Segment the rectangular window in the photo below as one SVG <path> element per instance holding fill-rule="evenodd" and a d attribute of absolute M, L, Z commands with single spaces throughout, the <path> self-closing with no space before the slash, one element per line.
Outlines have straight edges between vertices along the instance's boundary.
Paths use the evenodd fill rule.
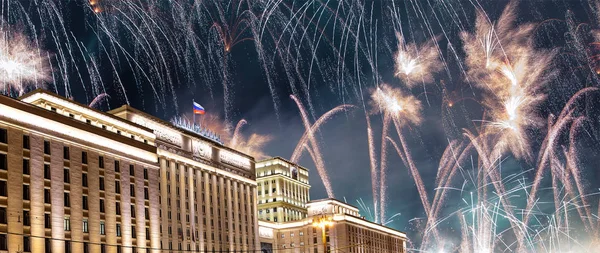
<path fill-rule="evenodd" d="M 50 142 L 46 140 L 44 140 L 44 154 L 50 155 L 51 154 L 50 147 Z"/>
<path fill-rule="evenodd" d="M 83 219 L 83 232 L 85 233 L 89 233 L 89 228 L 88 219 Z"/>
<path fill-rule="evenodd" d="M 44 203 L 49 204 L 51 204 L 51 198 L 50 189 L 45 188 L 44 191 Z"/>
<path fill-rule="evenodd" d="M 6 198 L 7 194 L 7 181 L 0 181 L 0 196 L 5 196 Z"/>
<path fill-rule="evenodd" d="M 115 183 L 115 193 L 120 194 L 121 190 L 120 192 L 120 181 L 116 180 Z"/>
<path fill-rule="evenodd" d="M 130 176 L 134 176 L 135 174 L 135 172 L 134 165 L 130 165 L 129 168 L 130 166 L 129 174 L 130 172 Z"/>
<path fill-rule="evenodd" d="M 82 186 L 84 187 L 88 187 L 88 177 L 87 173 L 83 173 L 82 176 Z"/>
<path fill-rule="evenodd" d="M 30 200 L 30 194 L 29 185 L 25 184 L 23 186 L 23 200 Z"/>
<path fill-rule="evenodd" d="M 0 224 L 7 224 L 7 211 L 6 207 L 0 207 Z"/>
<path fill-rule="evenodd" d="M 47 228 L 51 228 L 51 218 L 49 213 L 45 213 L 44 216 L 44 227 Z"/>
<path fill-rule="evenodd" d="M 30 226 L 31 224 L 30 219 L 30 215 L 29 211 L 25 210 L 23 212 L 23 222 L 24 226 Z"/>
<path fill-rule="evenodd" d="M 84 164 L 88 164 L 87 153 L 88 152 L 82 151 L 82 163 Z"/>
<path fill-rule="evenodd" d="M 149 191 L 147 187 L 145 187 L 144 190 L 144 199 L 149 200 Z"/>
<path fill-rule="evenodd" d="M 7 155 L 2 153 L 0 153 L 0 170 L 7 170 Z"/>
<path fill-rule="evenodd" d="M 2 128 L 0 128 L 0 143 L 4 143 L 7 144 L 7 130 Z"/>
<path fill-rule="evenodd" d="M 66 183 L 70 183 L 70 172 L 68 168 L 64 168 L 63 172 L 64 174 L 64 182 Z"/>
<path fill-rule="evenodd" d="M 99 156 L 99 168 L 104 168 L 104 158 L 103 156 Z"/>
<path fill-rule="evenodd" d="M 70 160 L 70 151 L 69 147 L 65 147 L 67 146 L 63 147 L 63 155 L 65 160 Z"/>
<path fill-rule="evenodd" d="M 84 195 L 82 197 L 82 204 L 83 210 L 88 210 L 89 206 L 88 208 L 88 196 Z"/>
<path fill-rule="evenodd" d="M 144 179 L 146 179 L 147 181 L 148 177 L 148 169 L 146 168 L 143 169 L 144 173 L 143 171 L 144 175 Z"/>
<path fill-rule="evenodd" d="M 115 169 L 114 167 L 115 172 L 120 172 L 120 165 L 119 161 L 114 161 L 114 165 Z"/>
<path fill-rule="evenodd" d="M 116 233 L 117 237 L 121 237 L 121 224 L 116 224 Z"/>
<path fill-rule="evenodd" d="M 69 216 L 65 216 L 64 219 L 64 230 L 66 231 L 70 231 L 70 218 Z"/>
<path fill-rule="evenodd" d="M 147 208 L 145 208 L 145 219 L 149 219 L 150 218 L 149 215 L 149 209 Z"/>
<path fill-rule="evenodd" d="M 104 200 L 102 199 L 100 199 L 100 212 L 103 213 L 105 212 Z"/>
<path fill-rule="evenodd" d="M 50 165 L 48 164 L 44 164 L 44 178 L 47 179 L 51 179 L 51 172 Z"/>
<path fill-rule="evenodd" d="M 70 194 L 68 192 L 64 192 L 64 206 L 66 207 L 70 207 Z"/>
<path fill-rule="evenodd" d="M 23 148 L 26 149 L 30 149 L 30 139 L 28 135 L 23 135 Z"/>
<path fill-rule="evenodd" d="M 116 202 L 115 208 L 116 206 L 116 214 L 119 215 L 121 214 L 121 209 L 120 202 Z"/>
<path fill-rule="evenodd" d="M 132 238 L 136 238 L 136 231 L 135 226 L 132 226 L 131 228 Z"/>
<path fill-rule="evenodd" d="M 131 197 L 135 197 L 135 188 L 133 184 L 130 184 L 130 195 Z"/>
<path fill-rule="evenodd" d="M 5 234 L 0 234 L 0 250 L 8 250 L 7 237 L 7 235 Z"/>
<path fill-rule="evenodd" d="M 24 236 L 23 239 L 23 246 L 24 252 L 31 252 L 31 250 L 30 237 L 28 236 Z"/>
<path fill-rule="evenodd" d="M 104 177 L 100 177 L 99 180 L 99 189 L 103 191 L 104 189 L 105 191 L 104 181 Z"/>
<path fill-rule="evenodd" d="M 23 174 L 26 175 L 30 175 L 30 160 L 28 159 L 23 159 Z"/>
<path fill-rule="evenodd" d="M 134 214 L 136 214 L 135 209 L 135 205 L 131 205 L 130 207 L 131 215 L 132 218 L 135 218 L 136 215 Z"/>
<path fill-rule="evenodd" d="M 104 221 L 100 221 L 100 233 L 101 235 L 105 235 L 105 223 Z"/>

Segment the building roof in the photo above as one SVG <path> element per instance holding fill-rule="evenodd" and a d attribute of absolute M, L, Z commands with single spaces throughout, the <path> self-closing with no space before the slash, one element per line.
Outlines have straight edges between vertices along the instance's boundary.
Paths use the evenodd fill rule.
<path fill-rule="evenodd" d="M 344 205 L 353 209 L 359 210 L 359 208 L 353 205 L 341 201 L 334 198 L 326 198 L 324 199 L 312 200 L 308 202 L 307 201 L 307 205 L 311 205 L 324 202 L 332 202 L 337 204 Z"/>
<path fill-rule="evenodd" d="M 256 164 L 258 164 L 266 162 L 273 160 L 281 160 L 285 162 L 300 168 L 305 170 L 308 171 L 309 171 L 309 169 L 296 163 L 290 161 L 284 158 L 279 156 L 274 156 L 276 157 L 267 158 L 256 162 Z"/>

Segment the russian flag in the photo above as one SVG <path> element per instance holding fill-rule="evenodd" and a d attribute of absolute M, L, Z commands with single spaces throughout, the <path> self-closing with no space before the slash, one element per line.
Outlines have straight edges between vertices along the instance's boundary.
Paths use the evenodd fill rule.
<path fill-rule="evenodd" d="M 193 113 L 196 114 L 201 114 L 201 115 L 205 114 L 205 111 L 204 107 L 203 107 L 199 104 L 195 102 L 193 102 Z"/>

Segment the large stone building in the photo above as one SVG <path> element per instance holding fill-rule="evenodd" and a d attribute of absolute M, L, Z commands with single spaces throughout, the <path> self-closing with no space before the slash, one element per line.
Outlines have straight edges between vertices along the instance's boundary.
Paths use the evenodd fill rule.
<path fill-rule="evenodd" d="M 258 238 L 255 171 L 253 158 L 227 148 L 215 140 L 193 131 L 185 130 L 127 106 L 105 113 L 41 90 L 36 90 L 17 100 L 0 95 L 0 252 L 89 252 L 94 253 L 199 251 L 204 252 L 240 252 L 256 250 Z"/>
<path fill-rule="evenodd" d="M 310 200 L 309 192 L 310 188 L 307 169 L 284 159 L 280 157 L 274 157 L 256 163 L 257 182 L 258 192 L 258 218 L 262 220 L 277 222 L 283 222 L 299 220 L 307 217 L 306 203 Z"/>

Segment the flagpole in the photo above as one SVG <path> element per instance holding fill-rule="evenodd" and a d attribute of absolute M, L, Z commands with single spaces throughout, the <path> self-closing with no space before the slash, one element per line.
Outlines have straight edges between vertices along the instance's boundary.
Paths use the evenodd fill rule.
<path fill-rule="evenodd" d="M 195 114 L 196 114 L 193 109 L 193 126 L 192 127 L 195 131 L 195 123 L 196 125 L 195 118 Z M 195 103 L 194 99 L 193 102 L 194 103 Z"/>

